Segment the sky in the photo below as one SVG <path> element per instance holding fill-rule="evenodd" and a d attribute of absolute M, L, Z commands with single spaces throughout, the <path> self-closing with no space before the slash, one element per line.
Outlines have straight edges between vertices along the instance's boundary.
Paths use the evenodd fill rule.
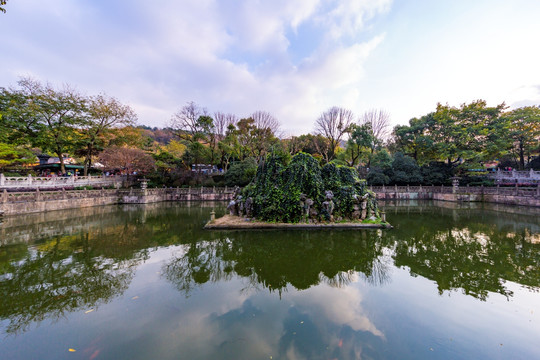
<path fill-rule="evenodd" d="M 212 113 L 219 111 L 245 117 L 256 111 L 267 111 L 279 119 L 284 136 L 313 132 L 319 115 L 334 105 L 350 109 L 358 116 L 371 109 L 382 109 L 390 114 L 392 127 L 434 111 L 438 102 L 455 106 L 484 98 L 490 107 L 504 102 L 511 108 L 540 104 L 540 0 L 179 0 L 144 1 L 140 0 L 8 0 L 5 14 L 0 13 L 0 31 L 2 38 L 0 52 L 0 87 L 16 87 L 20 77 L 31 77 L 58 87 L 67 83 L 86 95 L 105 93 L 132 107 L 138 115 L 138 124 L 161 127 L 166 126 L 175 112 L 191 100 Z"/>

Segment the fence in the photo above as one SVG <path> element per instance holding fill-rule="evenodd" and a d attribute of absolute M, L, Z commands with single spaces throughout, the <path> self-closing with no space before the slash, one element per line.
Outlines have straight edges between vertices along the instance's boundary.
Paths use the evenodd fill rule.
<path fill-rule="evenodd" d="M 516 183 L 525 184 L 540 184 L 540 171 L 534 171 L 532 168 L 528 171 L 518 171 L 514 170 L 510 171 L 503 171 L 499 169 L 494 173 L 489 173 L 488 177 L 495 180 L 497 184 L 512 184 Z"/>
<path fill-rule="evenodd" d="M 7 177 L 0 173 L 0 190 L 7 189 L 7 190 L 30 189 L 62 189 L 60 188 L 70 189 L 87 186 L 98 187 L 108 187 L 113 186 L 117 188 L 120 187 L 125 180 L 125 176 L 80 176 L 58 177 L 33 177 L 29 175 L 26 177 Z"/>
<path fill-rule="evenodd" d="M 451 186 L 370 186 L 370 189 L 376 193 L 420 193 L 424 194 L 429 193 L 456 194 L 494 195 L 520 196 L 527 197 L 535 197 L 540 198 L 540 183 L 536 186 L 524 187 L 517 186 L 506 187 L 502 186 L 490 187 L 479 186 L 479 187 L 460 186 L 455 187 Z"/>
<path fill-rule="evenodd" d="M 137 196 L 161 196 L 167 199 L 179 199 L 178 195 L 193 195 L 193 199 L 198 199 L 197 195 L 205 194 L 230 195 L 234 194 L 236 188 L 226 187 L 202 187 L 200 188 L 152 188 L 143 190 L 139 189 L 124 189 L 120 190 L 114 189 L 88 190 L 76 190 L 44 191 L 37 189 L 35 191 L 17 192 L 8 192 L 5 188 L 0 194 L 0 203 L 14 203 L 44 201 L 68 200 L 75 199 L 87 199 L 105 197 L 119 197 L 131 194 Z"/>

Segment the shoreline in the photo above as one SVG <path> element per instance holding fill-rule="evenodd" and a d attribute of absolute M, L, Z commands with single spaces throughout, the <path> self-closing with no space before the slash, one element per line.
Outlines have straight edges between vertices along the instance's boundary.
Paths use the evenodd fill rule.
<path fill-rule="evenodd" d="M 388 223 L 382 223 L 378 224 L 372 223 L 348 222 L 344 223 L 321 223 L 317 224 L 299 223 L 271 223 L 260 221 L 251 221 L 237 216 L 225 215 L 224 216 L 208 222 L 204 227 L 205 230 L 239 230 L 262 229 L 315 229 L 319 230 L 324 229 L 389 229 L 394 228 Z"/>

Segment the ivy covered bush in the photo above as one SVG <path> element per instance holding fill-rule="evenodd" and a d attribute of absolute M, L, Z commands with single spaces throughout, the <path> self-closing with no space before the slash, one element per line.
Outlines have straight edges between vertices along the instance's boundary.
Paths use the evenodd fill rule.
<path fill-rule="evenodd" d="M 263 221 L 294 223 L 308 220 L 314 222 L 329 220 L 329 215 L 323 216 L 325 212 L 324 202 L 328 201 L 326 192 L 331 191 L 333 195 L 333 221 L 358 219 L 362 201 L 367 205 L 366 212 L 368 216 L 380 217 L 374 193 L 366 188 L 365 180 L 359 179 L 357 171 L 353 168 L 329 163 L 321 168 L 318 161 L 308 153 L 298 153 L 287 164 L 287 159 L 279 155 L 271 154 L 258 167 L 254 179 L 242 190 L 240 202 L 245 205 L 248 198 L 252 206 L 252 216 Z M 313 200 L 309 213 L 306 206 L 307 199 Z"/>

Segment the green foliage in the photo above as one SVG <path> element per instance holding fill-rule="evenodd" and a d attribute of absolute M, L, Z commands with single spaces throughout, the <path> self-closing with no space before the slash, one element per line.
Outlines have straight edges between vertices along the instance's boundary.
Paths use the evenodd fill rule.
<path fill-rule="evenodd" d="M 393 183 L 400 185 L 403 184 L 420 184 L 422 180 L 421 170 L 416 163 L 413 158 L 406 156 L 401 153 L 397 153 L 394 158 L 392 165 L 391 179 Z"/>
<path fill-rule="evenodd" d="M 247 158 L 249 159 L 235 163 L 231 166 L 227 172 L 224 177 L 225 183 L 228 186 L 244 186 L 248 184 L 256 173 L 257 169 L 257 164 L 254 158 Z"/>
<path fill-rule="evenodd" d="M 319 214 L 324 215 L 322 205 L 325 200 L 325 191 L 330 190 L 334 195 L 334 215 L 350 219 L 355 206 L 358 202 L 360 197 L 366 195 L 365 181 L 360 180 L 355 169 L 333 163 L 327 164 L 321 169 L 318 161 L 308 153 L 297 153 L 287 165 L 285 158 L 274 154 L 268 156 L 266 160 L 259 165 L 255 179 L 244 190 L 242 194 L 245 200 L 250 196 L 253 200 L 255 217 L 265 221 L 280 222 L 298 222 L 304 219 L 304 210 L 301 200 L 302 194 L 314 201 L 313 207 Z M 373 214 L 378 214 L 376 200 L 370 203 Z M 326 218 L 328 221 L 329 213 Z"/>
<path fill-rule="evenodd" d="M 371 185 L 379 186 L 384 185 L 388 185 L 390 182 L 390 177 L 387 175 L 385 173 L 381 168 L 376 167 L 372 168 L 371 168 L 367 176 L 367 182 Z"/>
<path fill-rule="evenodd" d="M 9 144 L 7 144 L 0 142 L 0 170 L 10 166 L 32 163 L 37 159 L 29 150 Z"/>
<path fill-rule="evenodd" d="M 452 167 L 447 164 L 443 162 L 432 162 L 421 167 L 421 171 L 423 179 L 423 184 L 428 185 L 450 185 L 450 180 L 453 175 Z"/>

